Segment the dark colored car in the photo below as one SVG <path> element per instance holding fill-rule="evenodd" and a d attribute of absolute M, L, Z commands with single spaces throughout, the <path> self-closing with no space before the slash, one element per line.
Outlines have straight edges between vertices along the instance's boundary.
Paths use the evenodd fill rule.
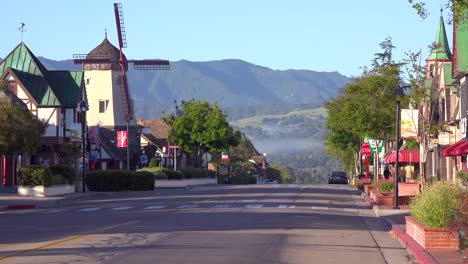
<path fill-rule="evenodd" d="M 339 171 L 332 171 L 329 176 L 328 183 L 331 184 L 348 184 L 348 179 L 345 172 Z"/>

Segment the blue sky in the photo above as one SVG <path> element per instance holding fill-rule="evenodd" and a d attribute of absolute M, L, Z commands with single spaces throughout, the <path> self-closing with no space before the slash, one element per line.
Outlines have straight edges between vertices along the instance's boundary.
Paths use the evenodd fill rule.
<path fill-rule="evenodd" d="M 360 67 L 368 65 L 379 48 L 378 44 L 391 35 L 396 46 L 395 55 L 398 60 L 408 50 L 417 51 L 422 49 L 426 58 L 429 44 L 434 41 L 440 14 L 441 2 L 427 0 L 431 15 L 425 20 L 420 19 L 406 0 L 315 1 L 307 0 L 242 0 L 230 1 L 208 0 L 140 0 L 122 1 L 128 48 L 123 51 L 129 59 L 159 58 L 174 61 L 184 59 L 194 61 L 229 59 L 239 59 L 274 69 L 305 69 L 319 71 L 337 71 L 348 76 L 359 75 Z M 21 40 L 20 23 L 26 23 L 23 40 L 36 55 L 56 60 L 70 59 L 74 53 L 87 53 L 103 40 L 106 27 L 109 40 L 117 47 L 117 39 L 112 0 L 84 0 L 76 1 L 50 0 L 32 1 L 18 0 L 2 2 L 2 20 L 6 21 L 0 29 L 0 57 L 5 57 Z M 451 26 L 446 25 L 450 40 Z"/>

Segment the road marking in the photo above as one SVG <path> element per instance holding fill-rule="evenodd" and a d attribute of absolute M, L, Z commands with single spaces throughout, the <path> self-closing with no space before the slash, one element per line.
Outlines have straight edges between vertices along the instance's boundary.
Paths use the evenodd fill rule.
<path fill-rule="evenodd" d="M 158 209 L 162 209 L 166 207 L 167 206 L 147 206 L 149 207 L 145 207 L 144 210 L 149 210 Z"/>
<path fill-rule="evenodd" d="M 301 218 L 307 218 L 318 219 L 321 217 L 315 216 L 294 216 L 292 217 Z"/>
<path fill-rule="evenodd" d="M 67 209 L 54 209 L 50 210 L 44 211 L 44 213 L 56 213 L 68 211 Z"/>
<path fill-rule="evenodd" d="M 83 212 L 96 211 L 102 208 L 86 208 L 84 209 L 78 210 L 79 212 Z"/>
<path fill-rule="evenodd" d="M 314 210 L 329 210 L 329 208 L 327 207 L 315 206 L 310 207 Z"/>
<path fill-rule="evenodd" d="M 247 208 L 262 208 L 263 206 L 263 204 L 250 204 L 245 206 Z"/>
<path fill-rule="evenodd" d="M 176 208 L 180 209 L 193 208 L 199 207 L 198 206 L 198 205 L 182 205 Z"/>
<path fill-rule="evenodd" d="M 288 208 L 294 208 L 297 206 L 293 205 L 280 205 L 277 207 L 283 209 Z"/>
<path fill-rule="evenodd" d="M 349 212 L 358 212 L 358 209 L 352 208 L 345 208 L 342 210 Z"/>
<path fill-rule="evenodd" d="M 213 208 L 228 208 L 232 206 L 229 204 L 217 204 L 219 205 L 214 205 Z"/>
<path fill-rule="evenodd" d="M 4 256 L 0 256 L 0 261 L 16 257 L 23 254 L 34 251 L 44 249 L 60 244 L 64 243 L 81 238 L 85 236 L 87 236 L 87 234 L 82 234 L 84 235 L 71 236 L 73 237 L 68 238 L 58 241 L 54 242 L 30 249 L 25 250 L 13 253 L 13 254 L 8 255 Z"/>
<path fill-rule="evenodd" d="M 116 211 L 127 210 L 132 208 L 134 207 L 117 207 L 112 209 L 114 211 Z"/>
<path fill-rule="evenodd" d="M 132 220 L 134 221 L 130 221 L 119 224 L 114 225 L 105 227 L 101 229 L 105 230 L 114 229 L 112 228 L 120 227 L 126 225 L 135 224 L 141 222 L 140 220 Z"/>

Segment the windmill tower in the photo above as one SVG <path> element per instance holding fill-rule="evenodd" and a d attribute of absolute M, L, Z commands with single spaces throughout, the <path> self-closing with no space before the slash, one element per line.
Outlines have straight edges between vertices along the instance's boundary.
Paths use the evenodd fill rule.
<path fill-rule="evenodd" d="M 117 30 L 119 48 L 117 48 L 111 44 L 107 38 L 107 33 L 101 44 L 87 54 L 76 54 L 73 56 L 75 64 L 82 64 L 86 89 L 86 93 L 89 105 L 89 110 L 87 116 L 87 122 L 91 125 L 99 125 L 99 136 L 106 155 L 103 156 L 104 162 L 109 161 L 111 165 L 104 168 L 122 168 L 124 164 L 121 163 L 126 160 L 126 167 L 131 169 L 135 159 L 133 157 L 139 152 L 138 127 L 134 115 L 134 111 L 131 98 L 127 75 L 128 66 L 131 62 L 136 70 L 170 70 L 170 65 L 168 60 L 128 60 L 122 51 L 127 45 L 122 8 L 121 3 L 114 3 L 114 11 Z M 117 131 L 127 130 L 128 145 L 125 149 L 117 148 Z M 118 167 L 116 161 L 120 161 Z"/>

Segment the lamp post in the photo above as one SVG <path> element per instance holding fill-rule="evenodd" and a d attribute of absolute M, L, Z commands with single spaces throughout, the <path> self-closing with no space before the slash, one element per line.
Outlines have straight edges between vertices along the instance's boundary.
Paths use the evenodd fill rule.
<path fill-rule="evenodd" d="M 85 138 L 86 122 L 86 111 L 88 110 L 88 106 L 84 100 L 80 104 L 80 108 L 82 115 L 82 137 L 81 135 L 82 141 L 82 193 L 86 192 L 85 181 L 86 160 L 86 142 Z"/>
<path fill-rule="evenodd" d="M 397 106 L 396 111 L 396 140 L 395 161 L 394 182 L 394 204 L 393 209 L 400 209 L 398 205 L 398 180 L 399 174 L 398 176 L 399 166 L 399 149 L 400 143 L 399 145 L 400 139 L 400 96 L 404 95 L 403 87 L 397 86 L 394 90 L 394 95 L 396 99 Z"/>

